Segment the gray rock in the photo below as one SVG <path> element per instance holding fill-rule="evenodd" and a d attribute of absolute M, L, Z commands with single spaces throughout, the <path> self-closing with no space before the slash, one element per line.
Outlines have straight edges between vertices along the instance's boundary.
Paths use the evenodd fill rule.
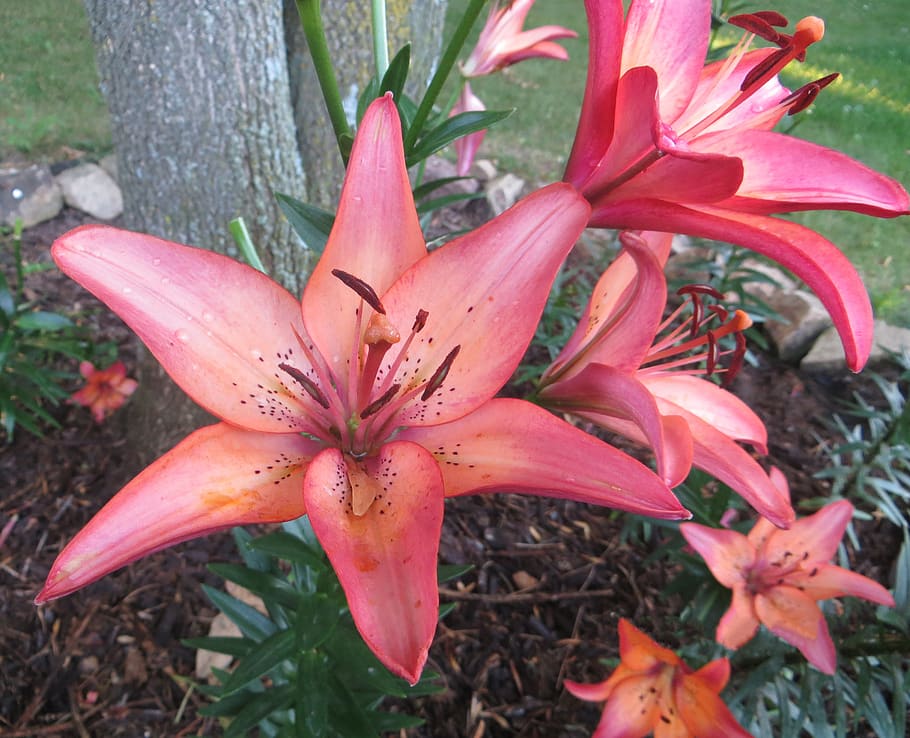
<path fill-rule="evenodd" d="M 14 225 L 17 219 L 21 219 L 25 228 L 56 217 L 63 207 L 63 196 L 60 188 L 52 176 L 48 167 L 41 165 L 34 165 L 21 168 L 0 169 L 0 222 L 10 226 Z"/>
<path fill-rule="evenodd" d="M 495 178 L 498 174 L 498 170 L 491 160 L 487 159 L 476 159 L 473 163 L 469 174 L 481 182 L 487 182 Z"/>
<path fill-rule="evenodd" d="M 800 368 L 809 371 L 823 371 L 845 368 L 845 357 L 842 344 L 836 331 L 833 327 L 823 332 L 800 364 Z M 890 353 L 898 353 L 910 350 L 910 330 L 890 325 L 884 321 L 876 320 L 874 324 L 874 339 L 869 364 L 879 363 L 888 359 Z"/>
<path fill-rule="evenodd" d="M 61 188 L 66 204 L 101 220 L 110 220 L 119 216 L 123 210 L 123 201 L 120 189 L 111 176 L 96 164 L 86 163 L 61 172 L 57 177 L 57 181 Z"/>
<path fill-rule="evenodd" d="M 764 327 L 780 358 L 788 362 L 796 362 L 809 352 L 818 336 L 832 325 L 831 318 L 821 302 L 814 294 L 799 289 L 788 292 L 772 292 L 765 297 L 765 301 L 771 309 L 783 317 L 784 321 L 770 320 L 765 323 Z"/>
<path fill-rule="evenodd" d="M 778 267 L 759 260 L 745 259 L 742 264 L 743 268 L 763 275 L 767 281 L 763 280 L 745 283 L 745 291 L 758 298 L 766 301 L 770 295 L 782 291 L 789 292 L 797 289 L 797 283 L 789 273 Z"/>
<path fill-rule="evenodd" d="M 98 163 L 101 168 L 110 175 L 113 180 L 119 184 L 118 167 L 118 160 L 115 153 L 111 153 L 100 159 Z"/>
<path fill-rule="evenodd" d="M 524 180 L 511 173 L 507 173 L 489 182 L 486 191 L 486 198 L 495 216 L 497 216 L 515 204 L 521 195 L 526 185 Z"/>

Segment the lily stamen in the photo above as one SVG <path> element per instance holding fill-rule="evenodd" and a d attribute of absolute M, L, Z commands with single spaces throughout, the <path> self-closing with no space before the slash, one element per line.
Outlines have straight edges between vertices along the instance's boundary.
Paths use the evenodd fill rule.
<path fill-rule="evenodd" d="M 380 300 L 375 291 L 369 284 L 353 275 L 338 269 L 332 269 L 331 273 L 342 282 L 356 293 L 377 312 L 381 314 L 385 314 L 385 310 Z"/>

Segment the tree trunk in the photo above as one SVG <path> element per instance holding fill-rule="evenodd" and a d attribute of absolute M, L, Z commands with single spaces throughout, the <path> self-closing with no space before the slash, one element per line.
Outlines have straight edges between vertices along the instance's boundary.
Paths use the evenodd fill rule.
<path fill-rule="evenodd" d="M 170 0 L 158 3 L 86 0 L 101 82 L 110 112 L 127 228 L 234 255 L 238 252 L 228 231 L 229 220 L 243 215 L 272 276 L 296 293 L 309 273 L 310 261 L 275 204 L 273 189 L 305 197 L 304 181 L 290 101 L 281 0 Z M 208 419 L 166 376 L 152 356 L 146 356 L 137 372 L 141 387 L 130 407 L 129 441 L 140 463 L 147 463 Z"/>
<path fill-rule="evenodd" d="M 302 43 L 299 18 L 279 0 L 183 0 L 119 2 L 85 0 L 103 91 L 109 107 L 127 228 L 237 256 L 237 251 L 228 231 L 229 220 L 243 215 L 271 276 L 298 295 L 313 264 L 312 255 L 302 247 L 277 207 L 273 192 L 283 192 L 334 209 L 343 173 L 316 81 L 295 84 L 296 123 L 288 67 L 300 78 Z M 141 386 L 131 402 L 128 439 L 138 463 L 146 464 L 209 419 L 171 382 L 150 355 L 135 372 Z M 369 6 L 364 0 L 327 0 L 324 4 L 325 23 L 343 90 L 355 99 L 372 72 Z M 392 54 L 410 34 L 419 39 L 416 79 L 424 87 L 439 50 L 445 0 L 391 0 L 389 7 Z M 307 182 L 299 146 L 306 151 Z M 285 39 L 299 39 L 289 47 Z"/>
<path fill-rule="evenodd" d="M 307 51 L 294 0 L 284 0 L 292 97 L 297 124 L 298 141 L 308 182 L 309 202 L 334 211 L 342 183 L 343 167 L 313 66 Z M 336 72 L 349 123 L 353 125 L 359 96 L 375 72 L 369 4 L 366 0 L 322 0 L 322 10 L 328 45 L 333 59 L 342 59 L 345 63 Z M 446 6 L 446 0 L 390 0 L 387 4 L 390 60 L 405 43 L 412 43 L 409 81 L 406 93 L 413 96 L 422 95 L 436 66 L 441 49 Z"/>

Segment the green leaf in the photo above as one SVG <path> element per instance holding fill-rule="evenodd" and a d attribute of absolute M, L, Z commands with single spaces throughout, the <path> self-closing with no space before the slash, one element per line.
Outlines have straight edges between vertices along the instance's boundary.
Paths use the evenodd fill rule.
<path fill-rule="evenodd" d="M 417 141 L 412 151 L 408 152 L 406 157 L 408 166 L 412 166 L 461 137 L 488 128 L 510 116 L 515 111 L 471 111 L 458 114 L 445 120 Z"/>
<path fill-rule="evenodd" d="M 455 193 L 423 202 L 417 206 L 417 212 L 421 215 L 432 212 L 457 202 L 478 199 L 484 196 L 482 192 L 476 192 L 474 193 Z"/>
<path fill-rule="evenodd" d="M 473 570 L 475 567 L 471 564 L 464 565 L 450 564 L 442 564 L 438 566 L 437 573 L 439 583 L 444 583 L 461 577 Z"/>
<path fill-rule="evenodd" d="M 318 570 L 326 568 L 327 563 L 325 557 L 314 552 L 311 547 L 292 534 L 282 531 L 276 531 L 250 541 L 248 546 L 252 549 L 286 561 L 292 562 Z"/>
<path fill-rule="evenodd" d="M 227 654 L 236 657 L 244 657 L 251 653 L 258 645 L 250 639 L 239 637 L 225 637 L 207 636 L 180 640 L 183 646 L 199 650 L 205 650 L 217 653 Z"/>
<path fill-rule="evenodd" d="M 285 581 L 265 572 L 257 571 L 242 565 L 222 563 L 215 563 L 208 566 L 209 570 L 221 577 L 235 583 L 266 600 L 273 601 L 292 609 L 296 609 L 300 595 Z"/>
<path fill-rule="evenodd" d="M 323 653 L 311 650 L 306 650 L 300 653 L 297 663 L 298 685 L 295 707 L 295 717 L 299 735 L 309 738 L 322 738 L 328 735 L 329 724 L 330 680 L 325 677 L 330 671 L 330 663 L 328 657 Z"/>
<path fill-rule="evenodd" d="M 376 77 L 372 77 L 365 87 L 358 100 L 356 115 L 356 119 L 359 124 L 363 117 L 369 104 L 379 96 L 379 91 L 380 87 L 379 82 Z"/>
<path fill-rule="evenodd" d="M 318 255 L 323 251 L 334 222 L 334 215 L 317 207 L 313 206 L 281 193 L 274 193 L 280 208 L 299 237 L 306 247 Z"/>
<path fill-rule="evenodd" d="M 6 316 L 12 316 L 15 311 L 15 302 L 7 280 L 4 274 L 0 271 L 0 311 Z"/>
<path fill-rule="evenodd" d="M 206 595 L 218 609 L 222 611 L 228 618 L 238 626 L 244 635 L 258 642 L 262 641 L 277 631 L 277 626 L 267 617 L 251 606 L 224 592 L 203 584 L 202 589 Z"/>
<path fill-rule="evenodd" d="M 249 701 L 230 724 L 224 734 L 224 738 L 240 738 L 249 730 L 278 710 L 290 709 L 293 705 L 295 696 L 292 684 L 286 684 L 267 690 L 262 694 Z"/>
<path fill-rule="evenodd" d="M 73 323 L 67 317 L 52 312 L 38 311 L 24 313 L 15 318 L 14 323 L 20 328 L 24 330 L 57 331 L 72 327 Z"/>
<path fill-rule="evenodd" d="M 292 630 L 284 630 L 276 633 L 257 645 L 255 650 L 248 656 L 242 659 L 227 681 L 223 686 L 222 692 L 225 696 L 238 691 L 251 682 L 258 679 L 280 665 L 283 661 L 293 658 L 295 634 Z"/>
<path fill-rule="evenodd" d="M 414 728 L 424 724 L 425 721 L 420 717 L 403 713 L 395 713 L 376 711 L 370 713 L 373 725 L 380 733 L 393 732 L 398 732 L 404 729 Z"/>
<path fill-rule="evenodd" d="M 295 647 L 300 650 L 311 650 L 321 647 L 332 635 L 346 609 L 321 591 L 311 595 L 301 595 L 297 612 L 296 633 L 297 639 Z"/>
<path fill-rule="evenodd" d="M 381 96 L 387 92 L 392 92 L 393 98 L 397 103 L 401 95 L 408 76 L 410 59 L 410 44 L 406 44 L 399 51 L 389 65 L 379 87 L 379 94 L 376 96 Z"/>

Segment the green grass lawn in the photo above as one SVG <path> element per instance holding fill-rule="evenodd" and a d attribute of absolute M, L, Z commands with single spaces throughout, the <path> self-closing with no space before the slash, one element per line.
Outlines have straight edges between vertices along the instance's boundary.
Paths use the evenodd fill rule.
<path fill-rule="evenodd" d="M 34 159 L 50 158 L 64 146 L 95 152 L 111 148 L 106 105 L 99 91 L 93 50 L 82 0 L 1 0 L 0 5 L 0 160 L 17 150 Z"/>
<path fill-rule="evenodd" d="M 910 48 L 910 13 L 905 0 L 880 0 L 872 4 L 835 0 L 764 0 L 754 6 L 785 11 L 792 21 L 811 13 L 827 19 L 827 37 L 809 50 L 807 63 L 791 65 L 784 73 L 785 82 L 793 88 L 831 71 L 840 71 L 844 78 L 825 90 L 795 130 L 795 134 L 843 151 L 910 185 Z M 98 89 L 92 48 L 81 0 L 31 0 L 27 3 L 0 2 L 0 158 L 16 149 L 35 159 L 52 158 L 63 145 L 95 152 L 111 147 L 106 108 Z M 479 155 L 495 158 L 502 169 L 515 172 L 538 184 L 559 178 L 572 141 L 584 84 L 584 69 L 587 57 L 583 5 L 581 0 L 538 0 L 529 18 L 529 26 L 556 23 L 579 30 L 579 38 L 564 42 L 572 59 L 567 63 L 532 60 L 473 83 L 474 90 L 490 108 L 517 108 L 515 115 L 489 134 Z M 823 212 L 797 215 L 797 219 L 836 242 L 858 265 L 869 286 L 880 315 L 910 326 L 910 218 L 880 220 L 848 213 Z M 466 5 L 467 0 L 449 0 L 451 21 Z"/>

